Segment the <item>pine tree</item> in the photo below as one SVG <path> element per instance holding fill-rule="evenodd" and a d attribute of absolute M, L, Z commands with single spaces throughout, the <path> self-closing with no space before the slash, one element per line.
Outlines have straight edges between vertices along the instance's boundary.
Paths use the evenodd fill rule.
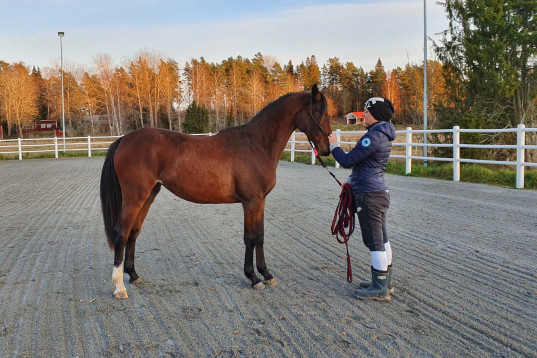
<path fill-rule="evenodd" d="M 300 79 L 305 90 L 311 89 L 314 84 L 321 84 L 321 73 L 314 54 L 306 59 L 306 63 L 302 62 L 298 69 L 299 79 Z"/>
<path fill-rule="evenodd" d="M 33 67 L 32 70 L 31 75 L 36 85 L 38 93 L 37 104 L 38 109 L 38 113 L 35 120 L 44 120 L 48 119 L 48 112 L 46 104 L 46 86 L 45 81 L 42 76 L 40 69 Z"/>
<path fill-rule="evenodd" d="M 380 58 L 379 58 L 375 66 L 374 70 L 370 72 L 369 83 L 369 96 L 382 96 L 382 91 L 385 85 L 386 79 L 386 73 L 384 67 Z"/>
<path fill-rule="evenodd" d="M 440 44 L 434 47 L 444 65 L 444 73 L 448 87 L 452 89 L 451 103 L 441 108 L 441 116 L 446 126 L 455 124 L 467 127 L 488 128 L 514 126 L 519 123 L 531 122 L 536 118 L 535 104 L 531 102 L 536 98 L 537 78 L 535 71 L 535 58 L 537 54 L 537 1 L 501 0 L 449 0 L 444 3 L 450 22 L 449 30 L 445 32 Z"/>
<path fill-rule="evenodd" d="M 209 121 L 209 112 L 206 108 L 202 106 L 198 106 L 196 102 L 194 102 L 187 108 L 186 112 L 185 119 L 183 123 L 183 128 L 186 133 L 194 134 L 195 133 L 207 133 L 208 129 Z"/>

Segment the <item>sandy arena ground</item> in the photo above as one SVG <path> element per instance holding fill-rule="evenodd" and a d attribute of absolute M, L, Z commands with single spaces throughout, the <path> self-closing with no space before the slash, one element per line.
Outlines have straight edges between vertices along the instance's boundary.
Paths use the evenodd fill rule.
<path fill-rule="evenodd" d="M 351 255 L 355 283 L 346 283 L 345 249 L 329 232 L 340 189 L 322 167 L 282 162 L 278 169 L 278 183 L 267 199 L 265 223 L 265 250 L 269 268 L 280 284 L 261 291 L 251 289 L 243 273 L 242 209 L 240 205 L 197 205 L 182 200 L 163 189 L 153 205 L 137 242 L 136 268 L 144 282 L 137 286 L 126 284 L 130 299 L 121 301 L 114 299 L 111 279 L 113 258 L 104 237 L 98 190 L 103 158 L 8 161 L 0 162 L 0 357 L 427 357 L 537 357 L 537 192 L 408 177 L 387 176 L 393 201 L 389 213 L 389 232 L 394 253 L 394 282 L 396 290 L 391 303 L 362 302 L 351 295 L 358 282 L 369 277 L 369 255 L 363 245 L 358 227 L 351 239 Z M 348 170 L 332 169 L 341 180 L 347 176 Z"/>

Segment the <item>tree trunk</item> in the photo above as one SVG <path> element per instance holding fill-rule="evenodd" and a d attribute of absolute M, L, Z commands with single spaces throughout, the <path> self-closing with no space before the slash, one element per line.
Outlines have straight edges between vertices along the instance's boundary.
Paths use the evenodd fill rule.
<path fill-rule="evenodd" d="M 169 130 L 172 130 L 172 122 L 171 109 L 171 105 L 168 105 L 167 108 L 167 115 L 169 126 Z"/>

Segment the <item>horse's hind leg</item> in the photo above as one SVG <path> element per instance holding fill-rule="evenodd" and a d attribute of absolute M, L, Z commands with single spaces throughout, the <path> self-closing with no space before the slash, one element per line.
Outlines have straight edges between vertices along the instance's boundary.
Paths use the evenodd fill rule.
<path fill-rule="evenodd" d="M 118 224 L 114 230 L 116 236 L 114 250 L 114 265 L 112 279 L 115 286 L 114 297 L 118 299 L 124 299 L 128 298 L 127 292 L 123 282 L 124 261 L 125 249 L 134 223 L 146 199 L 129 198 L 129 200 L 124 200 L 122 205 L 121 216 Z"/>
<path fill-rule="evenodd" d="M 114 297 L 118 299 L 127 299 L 128 297 L 126 289 L 123 282 L 124 258 L 125 249 L 129 236 L 134 219 L 133 218 L 137 215 L 138 209 L 127 207 L 123 203 L 122 212 L 122 216 L 119 227 L 116 232 L 117 237 L 115 241 L 116 243 L 114 249 L 114 265 L 112 279 L 115 286 Z"/>
<path fill-rule="evenodd" d="M 149 197 L 145 202 L 138 214 L 136 219 L 131 229 L 126 246 L 125 253 L 125 257 L 124 272 L 128 274 L 130 278 L 129 282 L 133 284 L 137 284 L 141 282 L 141 279 L 135 270 L 134 263 L 135 250 L 136 240 L 141 230 L 143 223 L 148 212 L 156 196 L 159 192 L 161 187 L 161 183 L 157 183 L 153 188 Z"/>
<path fill-rule="evenodd" d="M 120 299 L 127 299 L 128 297 L 126 289 L 123 282 L 124 251 L 125 245 L 125 240 L 123 240 L 124 234 L 118 233 L 117 240 L 114 249 L 114 265 L 112 277 L 112 280 L 115 286 L 115 289 L 113 294 L 115 298 Z"/>

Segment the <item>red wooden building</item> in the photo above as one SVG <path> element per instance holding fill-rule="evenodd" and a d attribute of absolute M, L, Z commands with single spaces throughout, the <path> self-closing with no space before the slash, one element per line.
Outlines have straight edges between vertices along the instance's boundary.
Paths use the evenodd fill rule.
<path fill-rule="evenodd" d="M 364 122 L 364 113 L 363 111 L 361 112 L 351 112 L 349 113 L 345 116 L 346 124 L 363 124 Z"/>
<path fill-rule="evenodd" d="M 39 120 L 41 121 L 36 121 L 34 122 L 33 131 L 35 132 L 39 132 L 56 130 L 57 126 L 57 124 L 55 120 Z"/>
<path fill-rule="evenodd" d="M 52 131 L 54 132 L 55 136 L 63 136 L 61 128 L 57 125 L 57 121 L 53 120 L 40 120 L 36 121 L 31 125 L 23 127 L 23 131 L 25 134 Z"/>

